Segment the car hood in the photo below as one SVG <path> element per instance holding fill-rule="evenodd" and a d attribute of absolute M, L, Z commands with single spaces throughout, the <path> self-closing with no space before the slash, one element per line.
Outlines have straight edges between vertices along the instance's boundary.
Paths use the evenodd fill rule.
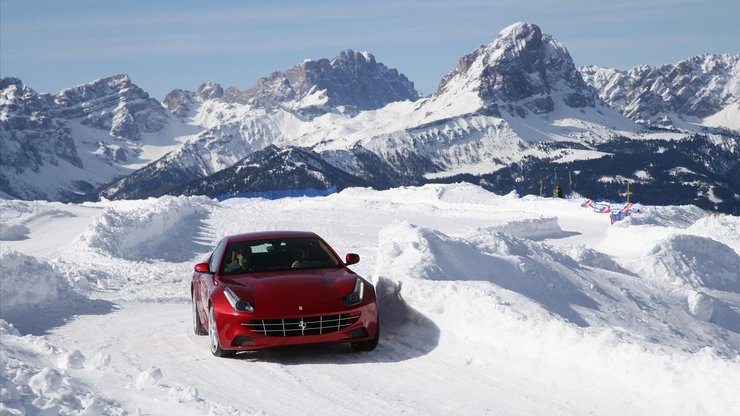
<path fill-rule="evenodd" d="M 248 274 L 231 277 L 225 282 L 242 298 L 252 303 L 255 308 L 255 312 L 261 315 L 274 313 L 280 316 L 288 314 L 301 314 L 322 313 L 345 308 L 342 298 L 353 290 L 357 275 L 343 269 L 334 269 L 306 270 Z"/>

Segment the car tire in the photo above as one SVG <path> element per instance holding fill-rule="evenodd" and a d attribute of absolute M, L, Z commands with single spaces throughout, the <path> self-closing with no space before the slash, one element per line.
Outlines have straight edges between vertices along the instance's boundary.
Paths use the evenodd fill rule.
<path fill-rule="evenodd" d="M 215 314 L 212 306 L 210 305 L 208 315 L 209 319 L 208 330 L 209 340 L 209 344 L 211 352 L 214 356 L 221 357 L 228 357 L 234 355 L 234 351 L 225 350 L 221 347 L 219 338 L 218 333 L 217 325 L 215 319 Z"/>
<path fill-rule="evenodd" d="M 355 342 L 351 343 L 351 347 L 356 351 L 370 351 L 374 350 L 377 346 L 379 341 L 380 327 L 379 322 L 376 326 L 376 330 L 375 337 L 371 340 L 359 342 Z"/>
<path fill-rule="evenodd" d="M 208 335 L 208 331 L 203 327 L 200 317 L 197 311 L 197 306 L 194 295 L 192 301 L 193 326 L 195 335 Z"/>

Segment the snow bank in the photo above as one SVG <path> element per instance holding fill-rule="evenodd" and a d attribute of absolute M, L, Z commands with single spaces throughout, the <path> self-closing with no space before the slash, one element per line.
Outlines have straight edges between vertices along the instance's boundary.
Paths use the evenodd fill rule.
<path fill-rule="evenodd" d="M 516 194 L 510 194 L 506 196 L 497 195 L 477 185 L 466 183 L 457 183 L 453 184 L 429 184 L 419 187 L 403 187 L 380 191 L 369 192 L 362 188 L 348 188 L 336 195 L 345 198 L 351 198 L 358 197 L 362 198 L 381 199 L 396 203 L 416 204 L 421 203 L 434 205 L 445 204 L 463 204 L 496 205 L 507 199 L 516 198 Z"/>
<path fill-rule="evenodd" d="M 11 323 L 24 334 L 44 334 L 52 328 L 64 325 L 68 319 L 76 315 L 105 313 L 111 310 L 112 306 L 110 302 L 89 299 L 78 292 L 78 287 L 71 283 L 57 267 L 46 261 L 12 251 L 5 251 L 0 254 L 0 318 Z"/>
<path fill-rule="evenodd" d="M 740 217 L 721 214 L 719 215 L 709 215 L 701 218 L 685 230 L 688 232 L 697 235 L 705 236 L 724 243 L 733 247 L 738 254 L 740 254 Z"/>
<path fill-rule="evenodd" d="M 7 241 L 14 241 L 26 239 L 28 238 L 29 229 L 25 225 L 21 224 L 6 224 L 2 223 L 4 224 L 0 224 L 0 240 Z"/>
<path fill-rule="evenodd" d="M 493 193 L 477 185 L 466 183 L 457 183 L 453 184 L 430 184 L 419 188 L 420 197 L 432 201 L 439 201 L 452 204 L 469 204 L 492 205 L 500 203 L 502 196 Z"/>
<path fill-rule="evenodd" d="M 735 292 L 740 292 L 740 256 L 733 249 L 722 243 L 710 238 L 691 235 L 673 235 L 657 243 L 642 260 L 639 274 L 647 278 L 667 281 L 696 288 L 707 288 Z"/>
<path fill-rule="evenodd" d="M 24 310 L 37 305 L 50 304 L 69 294 L 70 289 L 65 279 L 53 270 L 50 264 L 44 261 L 40 261 L 35 258 L 12 251 L 0 253 L 0 275 L 2 280 L 0 286 L 0 317 L 4 317 L 8 314 L 12 314 L 20 310 Z"/>
<path fill-rule="evenodd" d="M 202 222 L 208 215 L 210 209 L 217 204 L 207 198 L 197 197 L 163 197 L 158 199 L 151 199 L 134 204 L 114 204 L 96 217 L 78 239 L 78 244 L 102 253 L 129 260 L 145 261 L 150 260 L 162 260 L 176 262 L 191 260 L 196 254 L 203 252 L 209 248 L 197 242 L 198 233 L 202 227 Z"/>
<path fill-rule="evenodd" d="M 435 353 L 453 353 L 462 368 L 473 363 L 490 365 L 500 378 L 515 380 L 523 374 L 539 374 L 544 366 L 552 365 L 565 370 L 558 380 L 565 385 L 578 386 L 585 374 L 595 373 L 587 388 L 596 390 L 600 379 L 610 380 L 604 391 L 630 390 L 647 401 L 632 409 L 632 413 L 650 414 L 645 408 L 685 410 L 690 414 L 711 414 L 737 401 L 727 387 L 707 387 L 737 382 L 737 336 L 714 324 L 711 298 L 703 294 L 687 295 L 684 290 L 668 291 L 661 285 L 648 284 L 637 276 L 620 272 L 620 268 L 604 254 L 578 245 L 561 253 L 546 244 L 518 238 L 490 227 L 479 228 L 460 238 L 404 222 L 396 222 L 380 230 L 378 240 L 377 267 L 373 278 L 387 288 L 389 281 L 396 282 L 393 298 L 402 296 L 408 306 L 432 322 L 439 332 L 439 345 L 435 345 Z M 412 343 L 419 348 L 427 348 L 430 341 L 414 337 Z M 605 271 L 583 268 L 578 259 L 583 259 Z M 726 333 L 728 344 L 719 341 L 719 333 Z"/>
<path fill-rule="evenodd" d="M 578 266 L 570 257 L 541 244 L 519 239 L 509 234 L 499 232 L 492 228 L 477 229 L 465 238 L 454 238 L 435 230 L 421 228 L 405 222 L 397 222 L 381 230 L 379 234 L 378 268 L 375 273 L 376 279 L 386 276 L 401 280 L 472 281 L 489 282 L 505 289 L 519 294 L 568 321 L 580 325 L 586 325 L 579 313 L 572 309 L 574 305 L 591 308 L 597 305 L 565 276 L 576 272 Z"/>
<path fill-rule="evenodd" d="M 551 237 L 561 236 L 563 232 L 559 225 L 556 217 L 540 217 L 538 218 L 529 218 L 510 221 L 504 224 L 495 227 L 496 230 L 508 233 L 520 238 L 535 240 L 539 240 Z"/>

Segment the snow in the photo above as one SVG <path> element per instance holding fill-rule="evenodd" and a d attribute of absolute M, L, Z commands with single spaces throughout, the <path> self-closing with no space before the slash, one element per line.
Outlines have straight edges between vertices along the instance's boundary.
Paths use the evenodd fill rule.
<path fill-rule="evenodd" d="M 740 132 L 740 102 L 736 102 L 730 104 L 715 114 L 703 119 L 702 124 L 706 126 L 715 127 L 723 127 Z"/>
<path fill-rule="evenodd" d="M 645 256 L 643 263 L 644 276 L 658 276 L 672 282 L 697 288 L 711 288 L 734 292 L 740 292 L 740 257 L 729 247 L 722 243 L 706 237 L 679 234 L 671 236 L 658 242 Z"/>
<path fill-rule="evenodd" d="M 143 261 L 161 259 L 172 261 L 186 261 L 192 256 L 194 242 L 200 222 L 208 215 L 208 208 L 214 204 L 207 198 L 188 200 L 186 204 L 180 198 L 164 197 L 160 199 L 151 199 L 126 206 L 116 205 L 115 209 L 107 209 L 95 218 L 78 239 L 77 246 L 81 249 L 87 248 L 99 251 L 104 254 L 131 260 Z M 180 241 L 173 247 L 172 240 Z"/>
<path fill-rule="evenodd" d="M 233 199 L 220 203 L 201 197 L 166 197 L 137 201 L 107 201 L 81 204 L 0 200 L 0 414 L 147 414 L 222 415 L 385 414 L 712 415 L 735 414 L 740 406 L 740 217 L 710 214 L 691 206 L 648 207 L 610 226 L 609 217 L 579 206 L 583 201 L 493 194 L 471 183 L 398 188 L 384 191 L 353 188 L 325 197 Z M 189 281 L 193 264 L 205 258 L 218 238 L 232 233 L 282 229 L 312 230 L 323 236 L 339 253 L 358 252 L 363 260 L 352 268 L 376 284 L 383 328 L 379 346 L 373 353 L 354 353 L 345 345 L 304 346 L 245 353 L 229 360 L 211 356 L 206 339 L 191 333 Z"/>
<path fill-rule="evenodd" d="M 3 300 L 3 313 L 11 313 L 21 309 L 29 309 L 48 303 L 56 302 L 61 292 L 68 290 L 65 286 L 66 282 L 59 276 L 48 263 L 39 261 L 35 258 L 12 251 L 2 253 L 1 258 L 3 278 L 0 294 Z"/>

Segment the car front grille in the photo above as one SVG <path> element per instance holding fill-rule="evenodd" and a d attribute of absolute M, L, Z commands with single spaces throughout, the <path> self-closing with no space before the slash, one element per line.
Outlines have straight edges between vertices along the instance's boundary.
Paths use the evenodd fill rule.
<path fill-rule="evenodd" d="M 356 312 L 346 314 L 313 316 L 309 317 L 287 318 L 252 320 L 241 325 L 246 327 L 251 331 L 262 335 L 284 337 L 313 335 L 317 335 L 331 333 L 339 331 L 352 325 L 359 319 L 360 314 Z"/>

